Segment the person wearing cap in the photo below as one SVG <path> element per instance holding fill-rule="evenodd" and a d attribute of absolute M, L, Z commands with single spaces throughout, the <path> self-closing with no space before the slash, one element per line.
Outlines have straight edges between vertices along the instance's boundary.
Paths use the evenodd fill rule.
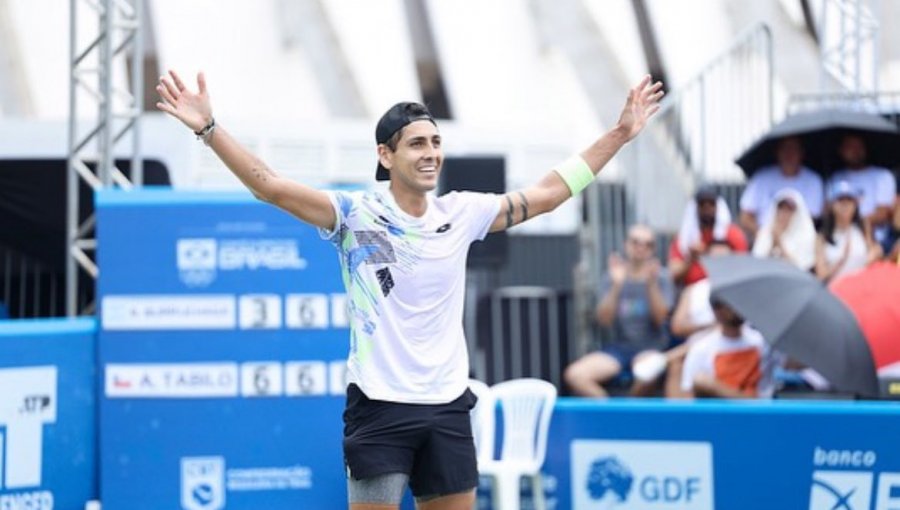
<path fill-rule="evenodd" d="M 833 174 L 829 180 L 830 185 L 844 180 L 857 189 L 858 195 L 859 212 L 863 219 L 871 225 L 873 238 L 880 243 L 888 241 L 897 191 L 897 185 L 895 177 L 888 169 L 868 164 L 868 150 L 864 139 L 858 134 L 849 133 L 842 137 L 838 150 L 839 155 L 846 167 Z"/>
<path fill-rule="evenodd" d="M 397 103 L 382 116 L 376 127 L 377 158 L 376 179 L 389 181 L 389 188 L 358 192 L 324 191 L 282 177 L 244 148 L 214 119 L 204 77 L 198 74 L 198 93 L 188 89 L 176 73 L 161 78 L 157 90 L 162 99 L 156 106 L 188 126 L 256 196 L 317 227 L 337 249 L 347 292 L 351 332 L 347 369 L 347 403 L 344 415 L 344 453 L 351 510 L 397 508 L 408 483 L 421 509 L 468 509 L 474 505 L 478 476 L 469 412 L 476 399 L 468 389 L 469 364 L 462 324 L 466 261 L 469 245 L 492 232 L 502 231 L 555 208 L 584 189 L 619 150 L 642 130 L 651 115 L 658 111 L 662 84 L 646 77 L 630 91 L 617 124 L 584 151 L 562 163 L 530 187 L 503 194 L 456 192 L 434 196 L 443 161 L 440 132 L 428 109 L 417 103 Z"/>
<path fill-rule="evenodd" d="M 817 173 L 803 165 L 804 150 L 799 137 L 785 137 L 778 141 L 775 152 L 777 164 L 758 169 L 749 180 L 741 196 L 739 221 L 742 227 L 754 237 L 761 226 L 771 221 L 771 204 L 777 192 L 786 188 L 795 190 L 802 196 L 809 212 L 814 219 L 821 217 L 824 197 L 823 181 Z"/>
<path fill-rule="evenodd" d="M 819 279 L 830 284 L 839 278 L 857 271 L 881 257 L 882 249 L 873 239 L 871 228 L 861 215 L 859 202 L 860 192 L 858 188 L 848 181 L 834 181 L 829 187 L 829 206 L 823 218 L 822 226 L 816 240 L 816 274 Z"/>
<path fill-rule="evenodd" d="M 706 254 L 712 241 L 717 240 L 727 242 L 734 252 L 748 252 L 747 240 L 740 228 L 732 223 L 732 218 L 726 203 L 713 188 L 706 186 L 698 188 L 693 201 L 688 202 L 683 215 L 681 226 L 678 233 L 671 241 L 669 252 L 669 270 L 675 282 L 684 286 L 692 284 L 706 277 L 705 271 L 700 264 L 699 260 L 702 255 Z"/>

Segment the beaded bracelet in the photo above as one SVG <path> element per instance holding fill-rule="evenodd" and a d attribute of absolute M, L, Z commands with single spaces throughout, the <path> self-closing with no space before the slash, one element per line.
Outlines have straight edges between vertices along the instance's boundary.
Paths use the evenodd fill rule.
<path fill-rule="evenodd" d="M 215 119 L 211 116 L 210 122 L 200 130 L 194 132 L 198 140 L 202 140 L 204 144 L 208 146 L 210 142 L 211 137 L 216 127 Z"/>

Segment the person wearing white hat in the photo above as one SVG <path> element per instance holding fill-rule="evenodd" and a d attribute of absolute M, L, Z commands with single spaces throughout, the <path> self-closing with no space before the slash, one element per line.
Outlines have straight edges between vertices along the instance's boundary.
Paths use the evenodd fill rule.
<path fill-rule="evenodd" d="M 815 271 L 818 278 L 830 284 L 839 278 L 857 271 L 881 257 L 882 249 L 873 239 L 870 226 L 862 219 L 859 202 L 860 190 L 848 181 L 834 181 L 829 188 L 829 207 L 823 219 L 823 223 L 817 238 Z"/>

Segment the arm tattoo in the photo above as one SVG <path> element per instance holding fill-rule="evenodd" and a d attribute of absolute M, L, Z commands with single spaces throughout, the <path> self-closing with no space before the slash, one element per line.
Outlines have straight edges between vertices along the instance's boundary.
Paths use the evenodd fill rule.
<path fill-rule="evenodd" d="M 522 218 L 521 222 L 525 222 L 528 218 L 528 202 L 526 197 L 522 191 L 518 191 L 518 193 L 521 198 L 522 202 L 520 205 L 522 212 Z"/>
<path fill-rule="evenodd" d="M 262 167 L 252 167 L 251 171 L 254 177 L 264 182 L 265 183 L 272 174 L 271 170 L 264 166 Z"/>
<path fill-rule="evenodd" d="M 514 222 L 513 218 L 514 206 L 511 199 L 509 195 L 505 195 L 508 205 L 506 213 L 506 228 L 509 228 L 513 226 Z"/>

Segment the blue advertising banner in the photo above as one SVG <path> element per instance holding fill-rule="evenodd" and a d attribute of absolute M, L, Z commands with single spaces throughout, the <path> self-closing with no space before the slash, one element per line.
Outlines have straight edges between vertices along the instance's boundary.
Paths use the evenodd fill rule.
<path fill-rule="evenodd" d="M 124 193 L 111 191 L 97 194 L 100 326 L 98 343 L 102 377 L 100 396 L 100 485 L 103 510 L 334 509 L 348 506 L 341 448 L 345 358 L 348 346 L 346 302 L 334 248 L 312 228 L 245 194 L 193 194 L 153 190 Z M 564 398 L 558 400 L 551 423 L 544 484 L 550 509 L 709 510 L 792 509 L 895 510 L 900 508 L 900 405 L 893 403 L 763 401 L 749 402 L 672 402 L 649 399 L 596 401 Z M 0 428 L 0 449 L 11 455 L 9 428 Z M 490 508 L 488 491 L 479 491 L 479 508 Z M 27 362 L 41 369 L 53 362 Z"/>
<path fill-rule="evenodd" d="M 612 400 L 600 402 L 563 398 L 558 401 L 551 423 L 547 459 L 544 467 L 546 492 L 550 508 L 564 509 L 695 510 L 807 509 L 888 510 L 900 508 L 900 406 L 894 403 L 765 401 L 745 402 L 678 402 L 647 400 Z"/>
<path fill-rule="evenodd" d="M 345 362 L 349 339 L 344 294 L 335 249 L 312 228 L 245 193 L 185 193 L 160 189 L 134 192 L 101 192 L 97 197 L 100 319 L 99 358 L 103 368 L 100 425 L 101 449 L 101 497 L 104 510 L 174 509 L 197 510 L 281 508 L 345 508 L 346 492 L 341 446 Z"/>
<path fill-rule="evenodd" d="M 88 500 L 96 499 L 95 321 L 91 319 L 0 321 L 0 510 L 82 510 Z"/>

